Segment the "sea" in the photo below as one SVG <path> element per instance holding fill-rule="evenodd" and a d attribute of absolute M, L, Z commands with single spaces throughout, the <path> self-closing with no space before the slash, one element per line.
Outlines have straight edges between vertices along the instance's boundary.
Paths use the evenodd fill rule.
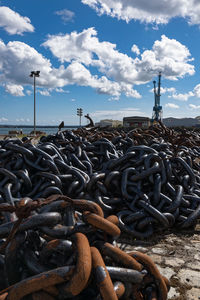
<path fill-rule="evenodd" d="M 22 133 L 25 134 L 29 134 L 35 129 L 32 127 L 19 127 L 15 126 L 17 127 L 0 127 L 0 135 L 8 135 L 9 133 L 9 131 L 20 130 L 22 130 Z M 36 130 L 44 132 L 48 135 L 57 133 L 58 129 L 58 127 L 36 127 Z M 78 128 L 76 127 L 67 127 L 69 126 L 65 127 L 61 130 L 72 130 Z"/>

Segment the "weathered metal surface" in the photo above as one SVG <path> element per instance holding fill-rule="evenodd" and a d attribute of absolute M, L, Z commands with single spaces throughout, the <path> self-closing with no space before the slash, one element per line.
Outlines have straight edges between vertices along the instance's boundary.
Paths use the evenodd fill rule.
<path fill-rule="evenodd" d="M 91 264 L 91 248 L 97 247 L 102 259 L 98 273 L 100 277 L 110 272 L 113 294 L 126 299 L 166 299 L 169 285 L 167 281 L 159 272 L 149 258 L 137 253 L 129 255 L 112 244 L 113 240 L 119 236 L 120 232 L 127 232 L 130 237 L 138 239 L 148 238 L 156 232 L 176 227 L 180 229 L 193 228 L 200 217 L 200 167 L 198 159 L 200 155 L 200 135 L 192 133 L 177 132 L 161 125 L 145 130 L 134 130 L 126 133 L 122 131 L 104 132 L 83 129 L 72 132 L 65 131 L 42 138 L 38 144 L 33 146 L 29 141 L 24 142 L 17 139 L 0 141 L 0 235 L 1 239 L 0 248 L 1 257 L 0 268 L 8 283 L 0 282 L 1 288 L 0 299 L 20 299 L 29 295 L 34 299 L 48 296 L 57 299 L 62 296 L 77 299 L 99 299 L 99 291 L 95 289 L 97 282 L 93 277 L 94 268 Z M 70 268 L 69 276 L 61 275 Z M 104 292 L 104 298 L 109 299 L 109 292 Z M 122 268 L 121 273 L 118 278 L 117 268 Z M 129 274 L 123 282 L 123 274 Z M 12 268 L 18 271 L 12 273 Z"/>

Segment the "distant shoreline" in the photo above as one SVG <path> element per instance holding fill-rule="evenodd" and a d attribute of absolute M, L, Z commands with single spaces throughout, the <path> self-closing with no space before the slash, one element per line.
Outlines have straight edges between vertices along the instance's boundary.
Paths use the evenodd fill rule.
<path fill-rule="evenodd" d="M 33 128 L 33 125 L 23 125 L 19 124 L 21 125 L 0 125 L 0 128 Z M 40 128 L 58 128 L 58 125 L 38 125 L 35 127 Z M 81 126 L 79 125 L 66 125 L 62 128 L 78 128 Z"/>

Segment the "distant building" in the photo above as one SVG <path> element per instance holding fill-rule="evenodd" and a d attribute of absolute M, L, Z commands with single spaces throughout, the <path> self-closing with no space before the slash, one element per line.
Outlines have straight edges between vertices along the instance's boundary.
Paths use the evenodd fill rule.
<path fill-rule="evenodd" d="M 147 117 L 134 116 L 132 117 L 124 117 L 123 120 L 123 126 L 126 127 L 133 127 L 148 128 L 150 125 L 150 119 Z"/>
<path fill-rule="evenodd" d="M 96 123 L 95 124 L 96 128 L 97 126 L 102 127 L 115 127 L 122 126 L 123 124 L 123 122 L 122 121 L 109 119 L 103 119 L 105 120 L 100 120 L 100 122 Z"/>

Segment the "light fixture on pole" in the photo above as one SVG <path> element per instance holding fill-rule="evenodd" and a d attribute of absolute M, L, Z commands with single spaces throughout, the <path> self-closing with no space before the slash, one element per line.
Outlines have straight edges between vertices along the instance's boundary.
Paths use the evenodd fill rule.
<path fill-rule="evenodd" d="M 36 90 L 35 92 L 36 88 L 36 77 L 39 77 L 40 75 L 40 71 L 31 71 L 30 77 L 33 77 L 34 79 L 34 136 L 36 133 Z"/>
<path fill-rule="evenodd" d="M 83 114 L 83 109 L 81 108 L 77 108 L 77 116 L 81 117 L 80 118 L 80 128 L 81 126 L 81 118 Z"/>

